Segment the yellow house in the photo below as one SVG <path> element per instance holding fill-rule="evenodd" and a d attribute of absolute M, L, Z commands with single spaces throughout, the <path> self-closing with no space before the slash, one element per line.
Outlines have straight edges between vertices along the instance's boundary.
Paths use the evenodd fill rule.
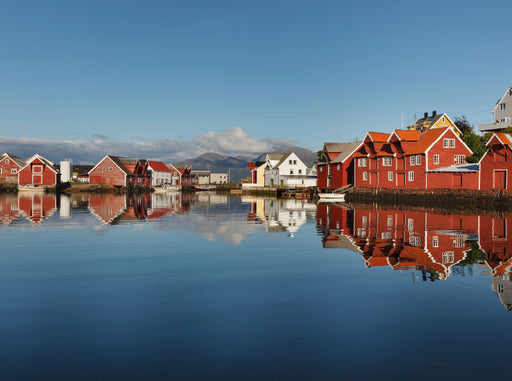
<path fill-rule="evenodd" d="M 431 116 L 429 118 L 428 113 L 424 113 L 424 118 L 418 120 L 413 124 L 407 127 L 410 130 L 418 130 L 424 132 L 429 129 L 436 128 L 441 128 L 448 127 L 452 128 L 457 135 L 461 135 L 461 132 L 449 117 L 445 113 L 437 115 L 437 111 L 433 111 Z"/>

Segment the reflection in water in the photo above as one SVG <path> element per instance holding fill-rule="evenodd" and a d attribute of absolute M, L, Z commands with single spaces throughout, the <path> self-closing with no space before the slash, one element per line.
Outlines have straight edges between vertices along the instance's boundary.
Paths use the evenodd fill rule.
<path fill-rule="evenodd" d="M 252 205 L 248 217 L 248 221 L 253 221 L 263 223 L 267 232 L 289 232 L 288 237 L 293 237 L 300 227 L 313 218 L 316 212 L 316 204 L 302 200 L 291 199 L 289 200 L 259 199 L 252 197 L 246 197 L 241 200 Z"/>
<path fill-rule="evenodd" d="M 413 270 L 413 280 L 420 278 L 424 281 L 446 280 L 450 275 L 472 275 L 473 264 L 492 276 L 492 287 L 507 310 L 512 309 L 512 245 L 509 218 L 492 216 L 474 216 L 458 214 L 439 214 L 431 212 L 373 208 L 352 208 L 340 205 L 318 204 L 317 223 L 322 235 L 323 248 L 341 248 L 360 253 L 367 268 L 383 266 L 396 270 Z M 421 275 L 415 276 L 414 271 L 419 271 Z"/>

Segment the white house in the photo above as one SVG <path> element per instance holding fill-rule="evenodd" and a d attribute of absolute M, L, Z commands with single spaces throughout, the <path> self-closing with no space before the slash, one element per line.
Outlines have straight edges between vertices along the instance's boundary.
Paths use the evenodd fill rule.
<path fill-rule="evenodd" d="M 505 128 L 512 126 L 512 87 L 509 87 L 505 93 L 498 101 L 492 111 L 493 115 L 494 122 L 477 126 L 478 130 L 483 132 L 494 131 L 498 131 Z"/>
<path fill-rule="evenodd" d="M 289 154 L 281 155 L 280 159 L 276 161 L 276 155 L 267 155 L 267 166 L 265 169 L 265 186 L 278 186 L 305 187 L 316 186 L 317 182 L 316 173 L 316 165 L 314 165 L 309 167 L 293 152 Z"/>
<path fill-rule="evenodd" d="M 170 185 L 173 184 L 172 177 L 172 171 L 162 162 L 148 160 L 148 171 L 151 171 L 152 176 L 151 185 L 154 186 Z"/>

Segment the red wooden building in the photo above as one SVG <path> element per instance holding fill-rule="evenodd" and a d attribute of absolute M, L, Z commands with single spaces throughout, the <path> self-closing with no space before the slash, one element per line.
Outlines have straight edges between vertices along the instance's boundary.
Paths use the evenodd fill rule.
<path fill-rule="evenodd" d="M 511 190 L 512 172 L 512 136 L 507 133 L 494 133 L 487 143 L 488 150 L 481 159 L 479 163 L 480 169 L 479 181 L 481 190 L 489 190 L 496 189 Z"/>
<path fill-rule="evenodd" d="M 328 191 L 345 186 L 354 184 L 354 156 L 363 144 L 362 142 L 353 142 L 351 143 L 325 143 L 323 147 L 321 160 L 317 164 L 317 185 L 320 191 Z"/>
<path fill-rule="evenodd" d="M 35 154 L 26 160 L 26 165 L 19 170 L 18 179 L 18 184 L 21 186 L 54 186 L 59 184 L 60 180 L 60 173 L 56 168 L 54 163 L 38 154 Z"/>
<path fill-rule="evenodd" d="M 18 183 L 18 171 L 26 165 L 25 161 L 13 155 L 7 153 L 3 153 L 0 157 L 0 183 Z"/>
<path fill-rule="evenodd" d="M 143 187 L 151 187 L 151 176 L 148 172 L 148 164 L 147 160 L 126 158 L 109 155 L 107 155 L 94 167 L 89 172 L 89 184 L 98 184 L 128 187 L 138 186 Z"/>

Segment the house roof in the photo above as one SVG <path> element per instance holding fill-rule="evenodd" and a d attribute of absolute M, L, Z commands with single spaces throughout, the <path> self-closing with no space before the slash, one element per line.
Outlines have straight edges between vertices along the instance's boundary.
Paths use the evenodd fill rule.
<path fill-rule="evenodd" d="M 512 146 L 512 135 L 508 133 L 494 133 L 494 136 L 504 145 L 509 145 L 511 148 Z M 491 138 L 488 142 L 487 145 L 490 145 L 491 141 L 493 140 L 491 136 Z"/>
<path fill-rule="evenodd" d="M 349 157 L 361 146 L 362 142 L 360 140 L 359 142 L 345 143 L 336 143 L 342 145 L 342 146 L 338 148 L 342 148 L 339 154 L 331 161 L 334 163 L 342 163 Z"/>
<path fill-rule="evenodd" d="M 267 154 L 267 155 L 270 160 L 281 160 L 283 156 L 290 155 L 288 154 Z"/>
<path fill-rule="evenodd" d="M 429 129 L 422 134 L 418 142 L 412 146 L 409 150 L 405 152 L 405 155 L 424 154 L 431 145 L 442 135 L 450 128 L 445 127 L 443 128 Z"/>
<path fill-rule="evenodd" d="M 400 141 L 418 141 L 420 137 L 421 133 L 420 131 L 416 130 L 401 130 L 395 129 L 390 136 L 390 139 L 393 134 L 397 136 Z"/>
<path fill-rule="evenodd" d="M 3 156 L 4 157 L 8 158 L 14 162 L 21 168 L 22 168 L 27 165 L 26 161 L 14 155 L 8 153 L 4 153 L 0 155 L 0 159 L 1 161 Z"/>
<path fill-rule="evenodd" d="M 163 172 L 171 172 L 171 169 L 166 166 L 163 162 L 158 161 L 154 161 L 148 160 L 148 164 L 154 171 Z"/>
<path fill-rule="evenodd" d="M 367 135 L 373 142 L 387 142 L 390 136 L 391 135 L 387 133 L 373 132 L 368 132 Z"/>
<path fill-rule="evenodd" d="M 25 161 L 25 165 L 19 170 L 23 169 L 36 159 L 40 160 L 46 167 L 50 168 L 53 172 L 58 173 L 58 171 L 54 163 L 40 155 L 36 153 L 29 158 Z"/>
<path fill-rule="evenodd" d="M 291 154 L 291 153 L 289 154 L 279 155 L 282 156 L 279 161 L 279 162 L 274 165 L 274 167 L 279 167 Z M 269 156 L 270 158 L 270 155 Z"/>

